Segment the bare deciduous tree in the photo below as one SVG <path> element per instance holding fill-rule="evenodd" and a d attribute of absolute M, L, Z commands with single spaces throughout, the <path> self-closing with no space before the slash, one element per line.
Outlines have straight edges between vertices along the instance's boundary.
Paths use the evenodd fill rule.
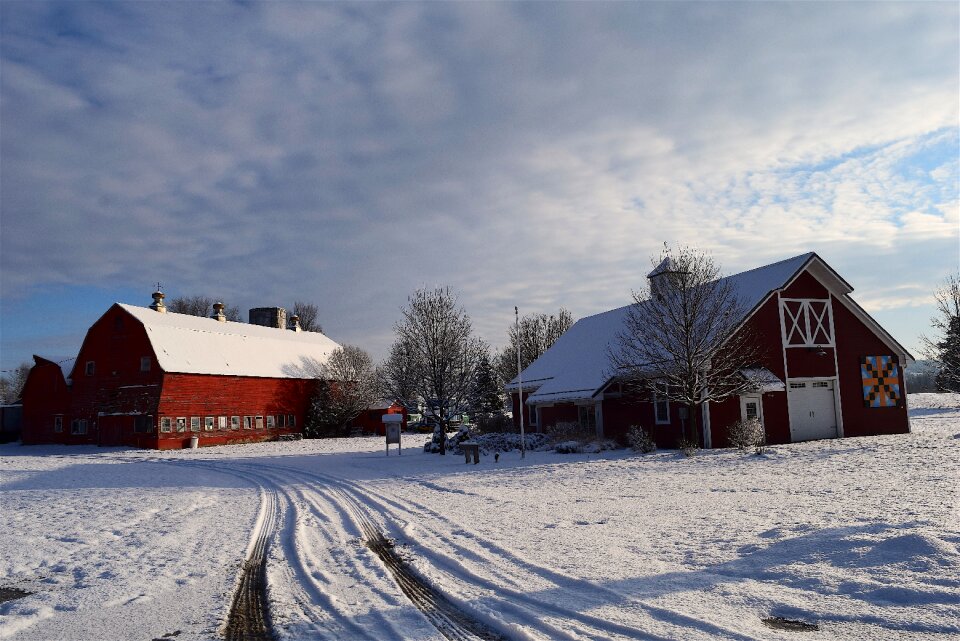
<path fill-rule="evenodd" d="M 925 335 L 921 336 L 921 343 L 925 356 L 937 362 L 939 370 L 936 376 L 936 385 L 938 390 L 960 392 L 960 273 L 950 275 L 934 292 L 936 315 L 930 319 L 932 327 L 939 336 L 934 339 Z"/>
<path fill-rule="evenodd" d="M 29 363 L 23 362 L 19 366 L 0 375 L 0 404 L 11 404 L 19 400 L 31 368 Z"/>
<path fill-rule="evenodd" d="M 334 350 L 327 361 L 321 364 L 315 362 L 307 366 L 318 383 L 312 398 L 303 430 L 309 436 L 345 436 L 350 421 L 372 405 L 377 399 L 375 373 L 371 357 L 359 347 L 346 345 Z"/>
<path fill-rule="evenodd" d="M 294 304 L 292 314 L 298 316 L 300 324 L 302 330 L 306 331 L 323 333 L 323 329 L 318 319 L 319 315 L 319 310 L 316 304 L 309 303 L 302 301 L 296 301 Z"/>
<path fill-rule="evenodd" d="M 561 308 L 556 316 L 542 313 L 524 315 L 519 322 L 519 333 L 516 324 L 511 324 L 508 331 L 508 344 L 496 358 L 497 371 L 504 385 L 517 376 L 517 350 L 519 345 L 520 353 L 520 366 L 523 370 L 542 355 L 565 332 L 574 324 L 574 319 L 568 310 Z"/>
<path fill-rule="evenodd" d="M 200 295 L 173 298 L 167 306 L 167 310 L 171 312 L 203 317 L 210 317 L 213 313 L 213 306 L 217 301 L 222 302 L 222 300 Z M 227 320 L 237 322 L 241 322 L 240 312 L 238 307 L 225 305 L 224 312 Z"/>
<path fill-rule="evenodd" d="M 665 248 L 648 284 L 636 292 L 617 345 L 610 353 L 613 375 L 634 388 L 687 407 L 691 433 L 683 437 L 694 443 L 700 443 L 699 409 L 706 402 L 717 402 L 757 388 L 757 383 L 744 376 L 743 371 L 756 367 L 761 357 L 758 338 L 743 322 L 746 312 L 730 280 L 721 278 L 719 269 L 708 254 L 692 248 L 681 248 L 675 251 Z"/>
<path fill-rule="evenodd" d="M 445 453 L 447 428 L 451 417 L 465 410 L 469 403 L 477 365 L 485 347 L 481 340 L 473 337 L 471 320 L 448 287 L 431 290 L 419 290 L 409 297 L 407 307 L 402 309 L 403 318 L 395 327 L 398 343 L 404 346 L 410 372 L 418 395 L 435 417 L 440 427 L 440 454 Z"/>
<path fill-rule="evenodd" d="M 412 349 L 400 339 L 391 346 L 389 357 L 377 368 L 377 382 L 382 397 L 400 402 L 410 411 L 418 411 L 420 401 L 417 374 L 412 357 Z"/>

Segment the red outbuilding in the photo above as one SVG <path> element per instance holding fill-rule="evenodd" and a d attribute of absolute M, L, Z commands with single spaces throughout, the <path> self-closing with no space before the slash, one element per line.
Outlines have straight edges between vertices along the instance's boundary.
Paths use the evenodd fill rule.
<path fill-rule="evenodd" d="M 59 364 L 36 356 L 23 393 L 22 443 L 46 443 L 124 445 L 158 449 L 185 448 L 195 436 L 200 446 L 269 440 L 300 431 L 312 390 L 317 365 L 323 363 L 339 345 L 321 333 L 301 331 L 295 318 L 290 330 L 282 308 L 251 309 L 251 318 L 266 318 L 272 326 L 227 321 L 219 304 L 210 318 L 166 312 L 162 293 L 156 292 L 150 308 L 116 303 L 89 329 L 70 372 L 65 375 Z"/>
<path fill-rule="evenodd" d="M 407 430 L 408 414 L 408 410 L 400 402 L 385 400 L 371 406 L 351 421 L 351 425 L 356 428 L 360 428 L 365 433 L 371 433 L 383 436 L 385 435 L 385 427 L 381 417 L 386 414 L 398 414 L 402 416 L 401 425 L 402 430 Z"/>
<path fill-rule="evenodd" d="M 816 439 L 909 432 L 904 367 L 913 362 L 912 356 L 850 297 L 853 288 L 814 252 L 727 277 L 748 311 L 740 326 L 755 331 L 763 354 L 756 368 L 742 373 L 759 383 L 755 392 L 702 406 L 703 447 L 727 447 L 729 426 L 743 418 L 756 418 L 762 423 L 769 443 L 785 443 Z M 661 399 L 632 395 L 611 372 L 608 355 L 616 348 L 630 306 L 581 319 L 521 374 L 525 423 L 529 431 L 542 431 L 559 422 L 578 423 L 586 432 L 623 441 L 630 426 L 641 426 L 651 432 L 660 447 L 675 447 L 681 432 L 684 409 Z M 518 378 L 506 386 L 513 398 L 515 422 L 519 423 Z"/>

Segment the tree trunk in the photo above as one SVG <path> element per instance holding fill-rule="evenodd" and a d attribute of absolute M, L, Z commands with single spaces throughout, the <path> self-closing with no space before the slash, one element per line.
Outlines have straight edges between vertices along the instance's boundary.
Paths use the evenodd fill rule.
<path fill-rule="evenodd" d="M 690 404 L 687 406 L 691 429 L 691 439 L 696 445 L 697 448 L 702 447 L 699 429 L 699 424 L 697 416 L 697 404 Z"/>

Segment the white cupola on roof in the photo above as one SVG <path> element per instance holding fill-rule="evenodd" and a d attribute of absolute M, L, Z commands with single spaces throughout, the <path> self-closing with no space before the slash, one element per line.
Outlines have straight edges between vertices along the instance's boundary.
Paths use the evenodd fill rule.
<path fill-rule="evenodd" d="M 682 286 L 682 275 L 688 273 L 681 269 L 671 257 L 667 255 L 656 268 L 647 275 L 650 285 L 651 296 L 660 299 L 666 291 Z"/>

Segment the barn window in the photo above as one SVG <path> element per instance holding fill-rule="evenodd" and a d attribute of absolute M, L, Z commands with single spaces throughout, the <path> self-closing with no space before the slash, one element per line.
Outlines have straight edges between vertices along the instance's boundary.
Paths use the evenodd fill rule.
<path fill-rule="evenodd" d="M 218 419 L 218 429 L 223 430 L 227 429 L 227 417 L 225 416 L 219 416 Z"/>
<path fill-rule="evenodd" d="M 142 415 L 134 417 L 134 432 L 139 433 L 149 433 L 153 431 L 154 424 L 152 415 Z"/>
<path fill-rule="evenodd" d="M 537 425 L 538 421 L 538 415 L 536 406 L 528 406 L 528 415 L 529 425 L 533 426 Z"/>
<path fill-rule="evenodd" d="M 780 302 L 783 319 L 783 334 L 784 344 L 789 347 L 833 346 L 833 341 L 830 300 L 804 299 L 784 299 Z"/>
<path fill-rule="evenodd" d="M 76 435 L 83 435 L 87 434 L 87 419 L 73 419 L 71 426 L 71 434 Z"/>
<path fill-rule="evenodd" d="M 582 405 L 578 407 L 578 414 L 580 429 L 587 431 L 594 431 L 596 428 L 596 415 L 595 408 L 591 405 L 588 406 Z"/>
<path fill-rule="evenodd" d="M 145 373 L 151 371 L 151 358 L 148 356 L 142 356 L 140 359 L 140 371 Z"/>
<path fill-rule="evenodd" d="M 56 433 L 62 433 L 63 429 L 63 415 L 58 415 L 54 417 L 53 431 Z"/>
<path fill-rule="evenodd" d="M 282 415 L 277 415 L 276 420 L 277 418 L 277 425 L 280 427 L 285 427 L 286 425 L 286 415 L 280 414 Z"/>
<path fill-rule="evenodd" d="M 264 425 L 264 420 L 263 416 L 257 416 L 255 417 L 256 425 L 256 429 L 263 429 Z"/>
<path fill-rule="evenodd" d="M 169 417 L 162 417 L 160 424 L 160 431 L 164 433 L 170 433 L 172 430 L 172 419 Z"/>
<path fill-rule="evenodd" d="M 230 421 L 230 430 L 236 430 L 240 429 L 240 416 L 231 416 Z"/>
<path fill-rule="evenodd" d="M 266 416 L 266 427 L 269 429 L 273 429 L 275 426 L 275 416 L 271 415 L 267 415 L 269 416 Z"/>
<path fill-rule="evenodd" d="M 95 372 L 95 361 L 87 361 L 85 365 L 85 376 L 93 376 Z"/>
<path fill-rule="evenodd" d="M 186 417 L 177 417 L 176 422 L 176 432 L 185 432 L 186 428 Z"/>
<path fill-rule="evenodd" d="M 666 389 L 661 385 L 655 386 L 653 397 L 653 404 L 656 424 L 670 424 L 669 402 L 665 396 Z"/>
<path fill-rule="evenodd" d="M 214 428 L 214 416 L 207 416 L 204 420 L 204 431 L 212 431 Z"/>
<path fill-rule="evenodd" d="M 243 419 L 243 428 L 247 430 L 252 429 L 253 425 L 253 417 L 251 416 L 244 416 Z"/>
<path fill-rule="evenodd" d="M 292 428 L 296 426 L 296 416 L 293 414 L 289 414 L 287 417 L 287 427 Z"/>
<path fill-rule="evenodd" d="M 190 417 L 190 432 L 200 432 L 200 417 L 192 416 L 194 417 Z"/>

